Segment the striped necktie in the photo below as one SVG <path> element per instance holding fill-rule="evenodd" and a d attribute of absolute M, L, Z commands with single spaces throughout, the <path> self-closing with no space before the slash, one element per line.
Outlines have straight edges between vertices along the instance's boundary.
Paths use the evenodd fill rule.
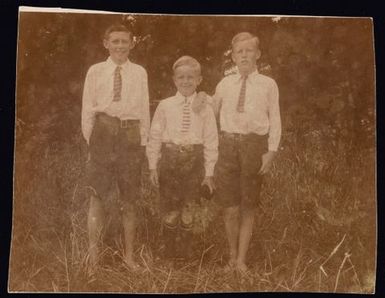
<path fill-rule="evenodd" d="M 121 66 L 117 66 L 114 73 L 113 92 L 113 101 L 120 101 L 121 99 L 122 80 L 121 74 L 120 71 L 122 67 Z"/>
<path fill-rule="evenodd" d="M 184 134 L 188 133 L 190 128 L 191 120 L 190 105 L 189 105 L 187 97 L 185 97 L 184 104 L 183 103 L 182 121 L 182 127 L 181 132 Z"/>
<path fill-rule="evenodd" d="M 244 112 L 245 97 L 246 93 L 246 81 L 248 76 L 246 75 L 244 76 L 242 76 L 242 83 L 240 91 L 239 98 L 238 102 L 237 111 L 241 113 Z"/>

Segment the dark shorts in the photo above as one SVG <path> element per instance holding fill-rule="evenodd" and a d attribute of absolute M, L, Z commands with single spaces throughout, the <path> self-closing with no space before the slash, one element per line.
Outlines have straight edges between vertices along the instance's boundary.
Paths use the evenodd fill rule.
<path fill-rule="evenodd" d="M 131 202 L 137 200 L 141 193 L 141 171 L 144 154 L 144 146 L 141 146 L 141 141 L 139 120 L 133 120 L 121 121 L 117 118 L 108 116 L 105 114 L 98 114 L 95 123 L 90 139 L 89 146 L 90 158 L 86 165 L 86 186 L 94 192 L 100 198 L 104 200 L 116 181 L 118 186 L 121 200 Z"/>
<path fill-rule="evenodd" d="M 215 168 L 215 178 L 217 197 L 218 202 L 224 207 L 241 206 L 241 208 L 256 208 L 259 203 L 260 192 L 263 179 L 263 175 L 258 175 L 262 162 L 262 155 L 268 151 L 267 135 L 262 136 L 255 134 L 249 134 L 245 135 L 224 133 L 222 132 L 219 139 L 219 154 L 218 161 Z"/>
<path fill-rule="evenodd" d="M 189 203 L 200 198 L 200 187 L 204 177 L 204 164 L 203 145 L 188 145 L 185 147 L 167 143 L 162 143 L 161 158 L 159 164 L 159 187 L 163 212 L 167 212 L 175 210 L 179 210 Z"/>

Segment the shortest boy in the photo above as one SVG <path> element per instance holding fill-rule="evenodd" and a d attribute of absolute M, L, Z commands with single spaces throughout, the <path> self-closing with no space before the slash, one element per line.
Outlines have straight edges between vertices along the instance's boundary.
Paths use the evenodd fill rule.
<path fill-rule="evenodd" d="M 149 142 L 146 149 L 150 171 L 150 180 L 154 186 L 159 187 L 162 207 L 164 213 L 163 220 L 166 257 L 173 257 L 176 251 L 176 238 L 179 226 L 181 241 L 184 247 L 178 247 L 188 256 L 191 252 L 190 247 L 191 232 L 194 220 L 191 208 L 191 203 L 200 198 L 200 191 L 201 185 L 207 185 L 212 193 L 213 189 L 213 177 L 214 167 L 218 157 L 218 136 L 215 116 L 213 111 L 208 105 L 198 112 L 194 112 L 194 100 L 197 96 L 196 89 L 202 80 L 201 73 L 201 66 L 197 60 L 189 56 L 183 56 L 174 63 L 173 68 L 174 73 L 173 78 L 177 91 L 175 95 L 161 101 L 156 110 L 151 125 Z"/>

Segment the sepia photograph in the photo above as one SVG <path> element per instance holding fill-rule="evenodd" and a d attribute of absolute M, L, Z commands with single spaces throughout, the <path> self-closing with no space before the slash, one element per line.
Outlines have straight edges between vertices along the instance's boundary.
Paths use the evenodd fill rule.
<path fill-rule="evenodd" d="M 373 19 L 366 17 L 275 15 L 219 15 L 151 14 L 87 10 L 20 7 L 18 16 L 12 233 L 7 290 L 13 293 L 94 293 L 171 294 L 257 292 L 287 292 L 375 294 L 377 263 L 376 122 L 376 93 Z"/>

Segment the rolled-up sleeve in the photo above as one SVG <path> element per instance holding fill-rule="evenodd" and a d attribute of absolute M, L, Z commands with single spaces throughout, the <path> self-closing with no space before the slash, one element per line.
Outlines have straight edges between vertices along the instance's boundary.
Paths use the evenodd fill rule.
<path fill-rule="evenodd" d="M 90 138 L 93 128 L 95 119 L 95 114 L 93 110 L 93 105 L 95 98 L 95 94 L 94 90 L 95 84 L 95 75 L 93 71 L 92 66 L 88 71 L 86 77 L 83 90 L 82 103 L 82 110 L 81 121 L 82 133 L 88 145 Z"/>
<path fill-rule="evenodd" d="M 204 158 L 205 176 L 213 176 L 214 168 L 218 158 L 218 133 L 216 121 L 214 113 L 210 107 L 206 109 L 205 121 L 203 129 L 203 136 L 204 154 Z"/>
<path fill-rule="evenodd" d="M 279 146 L 281 135 L 281 123 L 279 103 L 279 93 L 277 84 L 273 80 L 269 89 L 268 108 L 269 124 L 268 151 L 277 151 Z"/>
<path fill-rule="evenodd" d="M 146 154 L 148 159 L 149 165 L 149 169 L 152 170 L 157 168 L 157 164 L 161 154 L 162 135 L 163 129 L 164 131 L 166 121 L 165 120 L 165 115 L 163 109 L 162 103 L 159 104 L 154 114 L 149 134 L 149 141 L 146 147 Z"/>
<path fill-rule="evenodd" d="M 144 72 L 141 84 L 142 84 L 142 91 L 143 97 L 141 124 L 140 130 L 141 134 L 141 145 L 143 146 L 147 145 L 149 136 L 150 124 L 150 111 L 149 98 L 148 83 L 148 79 L 146 71 L 144 71 Z"/>

